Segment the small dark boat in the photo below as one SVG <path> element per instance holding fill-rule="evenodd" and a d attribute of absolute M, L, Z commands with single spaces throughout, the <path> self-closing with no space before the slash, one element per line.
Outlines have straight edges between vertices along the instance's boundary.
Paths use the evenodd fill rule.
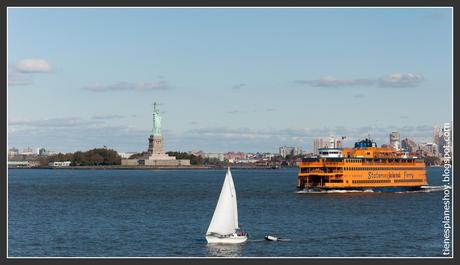
<path fill-rule="evenodd" d="M 278 237 L 270 235 L 266 235 L 265 238 L 266 240 L 271 241 L 278 241 Z"/>

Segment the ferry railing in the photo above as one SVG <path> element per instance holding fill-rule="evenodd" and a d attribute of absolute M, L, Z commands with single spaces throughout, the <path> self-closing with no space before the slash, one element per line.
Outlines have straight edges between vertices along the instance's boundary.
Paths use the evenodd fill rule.
<path fill-rule="evenodd" d="M 338 173 L 343 173 L 343 170 L 324 170 L 316 169 L 314 170 L 308 171 L 304 171 L 302 172 L 301 170 L 300 174 L 313 174 L 318 173 L 322 174 L 327 173 L 325 174 Z"/>

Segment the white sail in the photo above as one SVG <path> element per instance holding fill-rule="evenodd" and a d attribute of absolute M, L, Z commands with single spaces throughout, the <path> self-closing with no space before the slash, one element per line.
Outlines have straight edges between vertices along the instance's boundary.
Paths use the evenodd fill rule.
<path fill-rule="evenodd" d="M 210 224 L 206 234 L 215 233 L 222 235 L 226 235 L 234 233 L 238 227 L 237 207 L 236 202 L 236 194 L 233 181 L 230 170 L 228 169 L 222 188 L 218 202 L 216 207 Z"/>
<path fill-rule="evenodd" d="M 230 183 L 231 191 L 233 206 L 233 215 L 234 219 L 235 229 L 239 229 L 238 220 L 237 200 L 236 196 L 236 192 L 233 180 L 232 175 L 230 171 L 230 168 L 228 168 L 229 183 Z"/>

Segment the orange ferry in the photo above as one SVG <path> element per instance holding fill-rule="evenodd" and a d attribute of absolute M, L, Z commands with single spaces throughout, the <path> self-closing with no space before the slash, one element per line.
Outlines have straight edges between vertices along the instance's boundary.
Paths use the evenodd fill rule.
<path fill-rule="evenodd" d="M 315 158 L 305 158 L 298 164 L 299 168 L 297 189 L 307 191 L 344 190 L 361 190 L 388 191 L 396 191 L 419 190 L 422 186 L 427 185 L 426 170 L 424 161 L 413 156 L 411 158 L 407 152 L 398 151 L 392 148 L 381 147 L 377 147 L 376 143 L 368 139 L 356 142 L 354 148 L 319 148 L 319 157 Z"/>

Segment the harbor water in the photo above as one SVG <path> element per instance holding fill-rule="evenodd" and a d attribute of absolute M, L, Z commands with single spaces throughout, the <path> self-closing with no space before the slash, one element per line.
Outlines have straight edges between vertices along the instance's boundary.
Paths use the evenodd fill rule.
<path fill-rule="evenodd" d="M 13 257 L 216 257 L 224 256 L 239 257 L 414 257 L 442 256 L 443 228 L 441 223 L 443 215 L 443 191 L 396 193 L 360 192 L 317 194 L 296 194 L 297 168 L 281 169 L 232 169 L 238 200 L 238 211 L 240 227 L 250 235 L 248 241 L 239 245 L 208 245 L 204 237 L 218 199 L 226 170 L 128 170 L 10 169 L 8 179 L 8 256 Z M 429 186 L 441 186 L 442 168 L 427 168 Z M 263 240 L 268 233 L 288 240 L 275 242 Z"/>

